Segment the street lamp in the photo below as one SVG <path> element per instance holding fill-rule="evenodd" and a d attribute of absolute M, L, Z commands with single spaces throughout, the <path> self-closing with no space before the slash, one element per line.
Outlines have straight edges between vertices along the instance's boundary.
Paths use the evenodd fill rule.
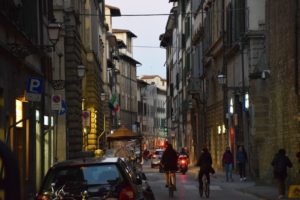
<path fill-rule="evenodd" d="M 106 99 L 106 95 L 107 97 L 106 93 L 101 93 L 100 97 L 101 99 L 101 101 L 105 101 Z"/>
<path fill-rule="evenodd" d="M 97 149 L 101 148 L 100 147 L 100 139 L 103 135 L 104 133 L 105 135 L 106 129 L 106 118 L 105 113 L 103 108 L 103 131 L 97 138 Z M 107 94 L 103 92 L 103 93 L 100 94 L 101 101 L 104 102 L 106 100 Z"/>
<path fill-rule="evenodd" d="M 61 24 L 57 23 L 50 23 L 48 26 L 48 36 L 49 40 L 52 44 L 55 49 L 55 46 L 57 43 L 59 39 L 60 33 L 62 27 Z"/>
<path fill-rule="evenodd" d="M 86 71 L 87 71 L 85 66 L 83 65 L 78 65 L 77 68 L 78 77 L 81 78 L 83 78 L 85 75 Z"/>
<path fill-rule="evenodd" d="M 219 84 L 224 85 L 226 84 L 227 79 L 226 75 L 222 74 L 218 74 L 217 79 Z"/>
<path fill-rule="evenodd" d="M 55 47 L 55 46 L 59 40 L 60 32 L 62 28 L 62 25 L 58 23 L 50 23 L 47 27 L 48 38 L 51 44 L 52 45 L 41 44 L 43 45 L 35 44 L 24 44 L 12 43 L 8 43 L 6 44 L 9 50 L 13 53 L 19 57 L 24 58 L 27 56 L 28 56 L 35 53 L 39 53 L 39 50 L 49 50 L 54 51 Z"/>

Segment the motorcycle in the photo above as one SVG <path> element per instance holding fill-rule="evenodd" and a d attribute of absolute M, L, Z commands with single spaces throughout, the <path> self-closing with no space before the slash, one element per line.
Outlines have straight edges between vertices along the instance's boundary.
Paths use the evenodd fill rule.
<path fill-rule="evenodd" d="M 188 156 L 186 155 L 179 155 L 178 160 L 178 168 L 181 173 L 184 174 L 187 172 L 188 168 Z"/>

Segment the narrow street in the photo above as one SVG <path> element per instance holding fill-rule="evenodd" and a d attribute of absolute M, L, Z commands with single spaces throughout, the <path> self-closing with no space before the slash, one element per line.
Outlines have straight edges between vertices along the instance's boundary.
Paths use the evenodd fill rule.
<path fill-rule="evenodd" d="M 222 200 L 220 199 L 227 200 L 232 199 L 253 200 L 262 199 L 252 195 L 239 190 L 245 187 L 249 187 L 252 182 L 243 182 L 241 183 L 238 181 L 227 183 L 224 180 L 219 174 L 212 176 L 211 180 L 211 184 L 210 188 L 211 194 L 209 199 L 216 200 L 214 199 Z M 193 171 L 189 171 L 185 176 L 180 173 L 176 173 L 177 183 L 177 190 L 174 194 L 174 199 L 183 200 L 193 200 L 200 199 L 198 188 L 198 181 L 195 179 L 196 169 L 191 170 Z M 156 200 L 163 200 L 168 199 L 168 191 L 165 187 L 164 173 L 159 173 L 157 168 L 152 169 L 148 162 L 143 165 L 143 169 L 148 179 L 148 181 L 154 193 Z M 202 198 L 205 199 L 205 197 Z"/>

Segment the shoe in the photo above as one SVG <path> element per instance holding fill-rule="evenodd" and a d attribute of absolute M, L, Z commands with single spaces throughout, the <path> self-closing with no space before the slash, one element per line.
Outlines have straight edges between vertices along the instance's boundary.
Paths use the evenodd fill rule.
<path fill-rule="evenodd" d="M 165 184 L 166 189 L 168 186 L 168 184 Z"/>
<path fill-rule="evenodd" d="M 241 183 L 244 179 L 242 178 L 240 178 Z"/>
<path fill-rule="evenodd" d="M 244 176 L 243 181 L 246 181 L 248 179 L 245 177 Z"/>

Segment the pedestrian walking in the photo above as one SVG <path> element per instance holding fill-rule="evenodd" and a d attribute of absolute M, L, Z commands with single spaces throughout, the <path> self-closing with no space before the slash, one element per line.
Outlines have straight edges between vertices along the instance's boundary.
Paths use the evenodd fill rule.
<path fill-rule="evenodd" d="M 233 155 L 230 149 L 230 147 L 226 147 L 226 149 L 223 155 L 222 162 L 224 168 L 225 168 L 226 175 L 226 179 L 227 183 L 229 181 L 233 181 L 232 175 L 233 165 Z"/>
<path fill-rule="evenodd" d="M 240 178 L 240 181 L 246 181 L 246 164 L 248 160 L 246 151 L 245 150 L 243 146 L 241 146 L 243 145 L 239 146 L 236 156 L 236 161 L 238 165 Z"/>
<path fill-rule="evenodd" d="M 292 166 L 292 164 L 290 160 L 286 155 L 286 153 L 285 149 L 279 149 L 278 153 L 276 153 L 271 163 L 271 164 L 273 167 L 274 178 L 277 180 L 278 184 L 278 199 L 283 199 L 285 195 L 285 181 L 287 177 L 287 167 L 291 168 Z"/>

